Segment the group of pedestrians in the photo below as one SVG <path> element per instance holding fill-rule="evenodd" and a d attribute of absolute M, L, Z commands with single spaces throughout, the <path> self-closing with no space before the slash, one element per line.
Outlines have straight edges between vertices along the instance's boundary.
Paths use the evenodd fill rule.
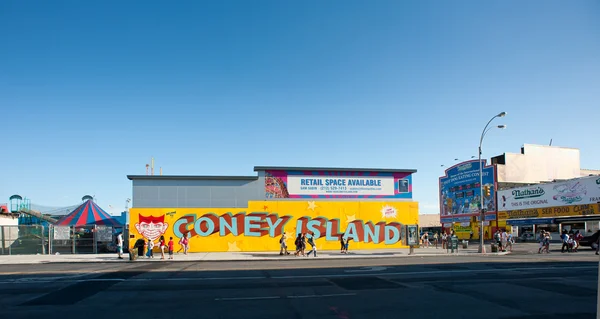
<path fill-rule="evenodd" d="M 512 251 L 512 248 L 515 241 L 513 236 L 512 233 L 507 233 L 505 229 L 501 229 L 503 230 L 497 230 L 494 235 L 494 241 L 495 239 L 497 246 L 498 244 L 498 250 L 504 252 L 508 250 L 508 251 Z"/>
<path fill-rule="evenodd" d="M 165 260 L 165 251 L 168 247 L 168 252 L 169 256 L 168 259 L 173 259 L 174 251 L 174 243 L 172 236 L 167 243 L 164 236 L 161 236 L 158 242 L 158 244 L 161 254 L 161 258 L 159 259 Z M 136 243 L 136 245 L 143 245 L 146 251 L 145 258 L 154 258 L 154 247 L 157 245 L 150 239 L 149 239 L 143 243 Z M 181 245 L 181 239 L 180 242 Z"/>
<path fill-rule="evenodd" d="M 451 237 L 455 235 L 454 230 L 452 230 L 448 233 L 443 231 L 440 236 L 439 232 L 434 233 L 432 237 L 432 242 L 429 237 L 430 237 L 428 232 L 425 232 L 422 234 L 420 244 L 421 248 L 428 248 L 431 246 L 435 246 L 436 250 L 438 248 L 441 242 L 441 249 L 446 249 L 447 244 Z"/>
<path fill-rule="evenodd" d="M 303 256 L 307 257 L 312 254 L 317 258 L 317 247 L 315 243 L 316 238 L 313 233 L 299 233 L 296 238 L 294 242 L 296 249 L 293 256 Z M 284 231 L 279 239 L 280 249 L 280 255 L 291 255 L 287 248 L 287 244 L 286 242 L 288 238 L 287 234 Z M 343 254 L 348 254 L 350 238 L 346 237 L 344 233 L 339 236 L 340 246 L 340 252 Z M 307 242 L 311 247 L 311 251 L 306 252 L 306 246 Z"/>
<path fill-rule="evenodd" d="M 568 253 L 573 252 L 577 252 L 578 247 L 580 246 L 579 243 L 582 238 L 583 240 L 583 235 L 581 234 L 579 230 L 575 231 L 577 232 L 570 232 L 564 231 L 561 235 L 562 246 L 561 249 L 561 253 L 568 252 Z"/>
<path fill-rule="evenodd" d="M 161 259 L 165 260 L 165 248 L 168 247 L 168 251 L 169 257 L 168 259 L 175 259 L 173 258 L 174 252 L 174 246 L 173 237 L 170 237 L 168 244 L 165 240 L 165 236 L 161 236 L 158 243 L 160 251 L 161 251 Z M 147 248 L 146 257 L 149 258 L 154 258 L 153 250 L 155 245 L 155 244 L 152 240 L 148 239 L 146 246 Z M 186 246 L 187 244 L 187 237 L 186 239 Z M 181 244 L 181 239 L 180 242 Z"/>
<path fill-rule="evenodd" d="M 568 253 L 577 252 L 580 245 L 580 240 L 584 237 L 582 233 L 578 230 L 576 231 L 563 231 L 560 237 L 562 246 L 561 247 L 561 253 Z M 552 239 L 551 233 L 545 230 L 541 230 L 538 236 L 539 248 L 537 253 L 544 253 L 542 252 L 550 253 L 549 249 L 550 243 Z"/>
<path fill-rule="evenodd" d="M 167 250 L 169 256 L 168 259 L 170 260 L 174 259 L 174 242 L 173 237 L 170 237 L 168 243 L 163 235 L 161 236 L 157 243 L 150 239 L 145 240 L 141 238 L 136 241 L 131 249 L 137 249 L 139 257 L 154 258 L 154 249 L 158 244 L 161 254 L 161 259 L 165 260 L 165 250 Z M 186 233 L 180 238 L 179 242 L 180 248 L 177 252 L 178 254 L 181 250 L 186 256 L 189 250 L 189 242 L 188 233 Z M 122 260 L 124 240 L 121 232 L 119 233 L 116 239 L 118 258 Z"/>
<path fill-rule="evenodd" d="M 552 238 L 550 232 L 544 231 L 546 230 L 541 230 L 539 235 L 538 238 L 539 245 L 538 254 L 540 254 L 544 252 L 549 253 L 550 253 L 549 250 L 550 242 Z"/>
<path fill-rule="evenodd" d="M 317 248 L 315 242 L 314 234 L 299 233 L 296 238 L 294 243 L 296 249 L 294 253 L 295 257 L 302 256 L 307 257 L 312 254 L 317 258 Z M 286 241 L 288 238 L 287 233 L 283 232 L 279 240 L 280 246 L 280 255 L 290 255 L 290 251 L 288 253 Z M 307 241 L 311 246 L 311 250 L 306 254 L 306 247 Z"/>

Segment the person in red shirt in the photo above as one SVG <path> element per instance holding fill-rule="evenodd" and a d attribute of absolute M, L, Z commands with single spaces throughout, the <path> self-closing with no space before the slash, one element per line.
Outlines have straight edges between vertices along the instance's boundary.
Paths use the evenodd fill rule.
<path fill-rule="evenodd" d="M 170 239 L 168 243 L 169 257 L 169 259 L 173 259 L 174 250 L 174 246 L 173 237 L 170 237 Z"/>

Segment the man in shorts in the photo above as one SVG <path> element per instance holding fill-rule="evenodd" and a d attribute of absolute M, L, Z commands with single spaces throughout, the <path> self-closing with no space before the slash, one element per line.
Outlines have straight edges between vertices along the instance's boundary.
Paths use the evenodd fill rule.
<path fill-rule="evenodd" d="M 119 233 L 117 236 L 117 245 L 118 259 L 123 259 L 122 255 L 123 253 L 123 238 L 122 233 Z"/>
<path fill-rule="evenodd" d="M 175 259 L 173 258 L 174 252 L 174 244 L 173 237 L 170 237 L 170 239 L 168 243 L 169 259 Z"/>

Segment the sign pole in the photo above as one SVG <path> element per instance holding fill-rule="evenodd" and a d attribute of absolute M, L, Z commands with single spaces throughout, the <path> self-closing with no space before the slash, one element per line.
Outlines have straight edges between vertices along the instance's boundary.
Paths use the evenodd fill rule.
<path fill-rule="evenodd" d="M 478 250 L 480 254 L 481 253 L 485 254 L 485 249 L 484 245 L 483 232 L 484 213 L 483 184 L 483 179 L 482 175 L 483 171 L 483 167 L 481 159 L 482 151 L 482 143 L 486 133 L 492 128 L 488 129 L 489 124 L 496 118 L 503 117 L 506 115 L 506 112 L 502 112 L 497 115 L 491 118 L 486 125 L 483 130 L 480 138 L 479 149 L 479 161 L 480 193 L 480 211 L 481 215 L 480 246 Z M 498 125 L 497 128 L 503 129 L 507 126 L 503 125 Z"/>
<path fill-rule="evenodd" d="M 483 182 L 483 166 L 481 160 L 481 156 L 482 152 L 481 147 L 481 143 L 480 141 L 479 152 L 479 166 L 480 188 L 480 245 L 478 251 L 480 253 L 485 254 L 484 237 L 484 229 L 483 231 L 485 215 L 484 214 L 484 205 Z"/>

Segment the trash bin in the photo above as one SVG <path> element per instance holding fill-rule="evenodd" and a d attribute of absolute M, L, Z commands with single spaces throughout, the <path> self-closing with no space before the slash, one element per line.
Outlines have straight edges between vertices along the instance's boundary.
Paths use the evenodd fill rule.
<path fill-rule="evenodd" d="M 493 243 L 491 245 L 491 251 L 492 253 L 497 252 L 498 252 L 498 248 L 497 244 Z"/>
<path fill-rule="evenodd" d="M 134 249 L 129 249 L 128 253 L 129 255 L 129 260 L 131 261 L 135 261 L 137 258 L 137 256 Z"/>
<path fill-rule="evenodd" d="M 468 247 L 468 241 L 464 240 L 462 242 L 462 247 L 463 249 L 467 249 Z"/>
<path fill-rule="evenodd" d="M 459 243 L 458 239 L 455 235 L 453 236 L 452 236 L 450 240 L 451 250 L 452 253 L 457 252 L 458 252 L 458 247 Z"/>
<path fill-rule="evenodd" d="M 145 247 L 145 243 L 144 239 L 139 238 L 135 243 L 132 250 L 131 248 L 130 251 L 130 257 L 132 253 L 133 254 L 135 255 L 137 252 L 137 255 L 131 260 L 135 260 L 138 257 L 144 257 L 144 253 L 145 253 L 144 249 Z"/>

